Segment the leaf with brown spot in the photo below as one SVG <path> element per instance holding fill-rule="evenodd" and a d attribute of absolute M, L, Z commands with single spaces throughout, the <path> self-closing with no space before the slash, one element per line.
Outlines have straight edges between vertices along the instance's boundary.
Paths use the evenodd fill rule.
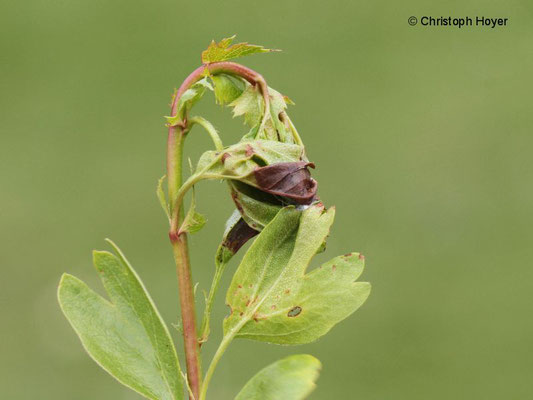
<path fill-rule="evenodd" d="M 368 283 L 355 281 L 363 271 L 364 263 L 357 253 L 350 253 L 350 257 L 342 256 L 336 257 L 319 268 L 306 273 L 309 264 L 327 236 L 334 219 L 334 207 L 326 211 L 321 204 L 313 204 L 303 212 L 295 207 L 285 207 L 278 214 L 262 231 L 246 253 L 234 276 L 226 297 L 226 303 L 243 315 L 238 318 L 234 315 L 228 317 L 224 322 L 224 336 L 250 339 L 279 344 L 300 344 L 314 341 L 326 333 L 336 324 L 347 317 L 363 304 L 371 291 Z M 253 322 L 258 314 L 264 317 L 257 323 Z M 242 286 L 237 297 L 235 294 L 238 284 Z M 331 265 L 337 266 L 334 273 Z"/>

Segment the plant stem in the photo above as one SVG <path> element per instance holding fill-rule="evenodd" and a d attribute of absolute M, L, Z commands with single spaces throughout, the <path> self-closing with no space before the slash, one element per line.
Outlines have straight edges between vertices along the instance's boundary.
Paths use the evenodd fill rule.
<path fill-rule="evenodd" d="M 188 381 L 195 399 L 198 398 L 201 381 L 201 368 L 198 339 L 197 341 L 196 320 L 194 305 L 194 292 L 187 245 L 187 235 L 180 235 L 177 241 L 172 242 L 174 256 L 176 263 L 179 286 L 179 293 L 181 308 L 181 312 L 186 362 Z"/>
<path fill-rule="evenodd" d="M 172 228 L 169 235 L 172 244 L 178 278 L 180 303 L 188 382 L 194 397 L 198 398 L 201 385 L 201 368 L 198 339 L 197 339 L 195 306 L 193 284 L 188 249 L 187 238 L 185 234 L 179 235 L 173 234 Z M 183 144 L 187 129 L 183 127 L 171 127 L 169 131 L 168 148 L 167 173 L 169 178 L 169 199 L 175 199 L 182 182 L 182 164 Z M 177 221 L 171 221 L 171 225 L 179 224 L 182 206 L 181 202 L 173 206 L 177 209 L 170 212 L 177 217 Z"/>
<path fill-rule="evenodd" d="M 234 338 L 236 333 L 242 327 L 238 325 L 238 329 L 234 329 L 228 334 L 224 336 L 210 364 L 205 376 L 205 379 L 202 385 L 199 400 L 205 400 L 206 398 L 208 387 L 214 372 L 220 360 L 228 347 Z"/>
<path fill-rule="evenodd" d="M 223 144 L 217 132 L 215 127 L 207 120 L 200 116 L 196 116 L 188 119 L 188 124 L 191 129 L 194 124 L 197 124 L 201 126 L 207 131 L 211 138 L 214 144 L 217 151 L 222 151 L 224 148 Z"/>
<path fill-rule="evenodd" d="M 183 146 L 185 138 L 191 127 L 187 120 L 187 115 L 184 115 L 179 124 L 169 127 L 167 145 L 167 165 L 168 191 L 171 222 L 169 237 L 172 244 L 178 277 L 181 312 L 188 381 L 194 398 L 198 400 L 202 381 L 200 351 L 196 325 L 196 317 L 193 284 L 188 249 L 186 233 L 179 230 L 182 219 L 183 195 L 177 196 L 182 184 L 182 168 Z M 226 74 L 240 77 L 259 87 L 263 96 L 265 105 L 265 112 L 263 116 L 262 127 L 270 113 L 270 102 L 267 83 L 260 74 L 239 64 L 231 62 L 219 62 L 200 66 L 187 77 L 174 96 L 171 108 L 171 116 L 176 116 L 178 109 L 178 102 L 185 91 L 207 74 Z M 233 337 L 224 338 L 216 355 L 216 362 L 210 366 L 208 373 L 209 380 L 218 360 Z M 192 122 L 203 125 L 215 140 L 218 149 L 219 145 L 214 136 L 210 126 L 198 119 Z"/>

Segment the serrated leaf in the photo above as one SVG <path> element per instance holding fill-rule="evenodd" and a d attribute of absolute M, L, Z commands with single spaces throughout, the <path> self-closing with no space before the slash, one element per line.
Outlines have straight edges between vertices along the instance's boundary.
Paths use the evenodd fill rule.
<path fill-rule="evenodd" d="M 206 64 L 211 63 L 229 60 L 249 55 L 260 53 L 265 53 L 279 50 L 268 49 L 258 45 L 252 45 L 246 42 L 231 45 L 232 42 L 236 35 L 231 37 L 222 39 L 221 41 L 217 43 L 213 40 L 205 51 L 202 52 L 202 63 Z"/>
<path fill-rule="evenodd" d="M 159 179 L 156 192 L 161 206 L 166 215 L 170 222 L 170 214 L 167 202 L 165 193 L 163 189 L 163 183 L 166 178 L 166 175 L 165 175 Z"/>
<path fill-rule="evenodd" d="M 104 369 L 120 382 L 149 399 L 158 400 L 183 400 L 183 384 L 177 356 L 170 334 L 153 302 L 137 274 L 116 246 L 110 241 L 118 256 L 102 251 L 94 251 L 94 263 L 111 301 L 109 302 L 89 288 L 84 282 L 69 274 L 63 274 L 58 291 L 58 299 L 63 312 L 78 335 L 84 347 L 91 357 Z"/>
<path fill-rule="evenodd" d="M 222 105 L 226 105 L 232 102 L 240 96 L 243 92 L 243 88 L 239 86 L 235 79 L 227 75 L 222 74 L 210 76 L 214 84 L 214 91 L 216 100 L 218 104 Z"/>
<path fill-rule="evenodd" d="M 260 123 L 264 110 L 264 103 L 262 95 L 257 86 L 253 86 L 247 83 L 246 87 L 240 96 L 234 99 L 228 106 L 233 107 L 233 117 L 243 116 L 246 124 L 252 127 Z"/>
<path fill-rule="evenodd" d="M 300 344 L 314 341 L 329 331 L 333 326 L 347 317 L 363 304 L 370 292 L 370 284 L 355 281 L 363 271 L 364 258 L 357 253 L 350 253 L 337 257 L 306 274 L 306 270 L 311 260 L 323 244 L 334 218 L 334 208 L 325 211 L 321 204 L 313 204 L 303 211 L 293 207 L 286 207 L 266 226 L 245 255 L 233 278 L 225 299 L 232 312 L 224 322 L 224 335 L 280 344 Z"/>
<path fill-rule="evenodd" d="M 318 378 L 321 367 L 320 361 L 309 355 L 293 355 L 278 361 L 268 366 L 259 372 L 248 382 L 234 400 L 304 400 L 315 388 L 315 382 Z"/>
<path fill-rule="evenodd" d="M 188 89 L 184 92 L 178 101 L 176 112 L 176 115 L 168 117 L 166 117 L 169 126 L 175 126 L 180 123 L 191 108 L 202 98 L 204 94 L 206 89 L 213 90 L 213 88 L 207 77 L 202 78 L 202 79 L 195 83 Z"/>
<path fill-rule="evenodd" d="M 243 116 L 246 124 L 253 128 L 246 136 L 247 139 L 258 139 L 278 141 L 285 143 L 293 143 L 295 142 L 289 126 L 279 118 L 281 114 L 286 109 L 287 103 L 283 96 L 275 90 L 269 87 L 270 113 L 263 129 L 259 132 L 259 127 L 264 111 L 264 99 L 258 88 L 246 83 L 246 87 L 240 96 L 234 99 L 229 105 L 233 110 L 233 117 Z"/>
<path fill-rule="evenodd" d="M 193 234 L 197 232 L 202 229 L 206 222 L 206 218 L 201 214 L 196 211 L 195 193 L 193 188 L 193 193 L 190 206 L 187 215 L 186 215 L 182 224 L 180 228 L 180 233 L 184 233 L 187 232 Z"/>

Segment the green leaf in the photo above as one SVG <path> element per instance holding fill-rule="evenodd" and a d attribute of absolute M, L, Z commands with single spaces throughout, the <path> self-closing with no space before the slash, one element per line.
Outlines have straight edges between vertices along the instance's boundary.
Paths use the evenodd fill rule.
<path fill-rule="evenodd" d="M 165 175 L 159 179 L 156 192 L 161 206 L 166 215 L 170 222 L 170 214 L 167 202 L 165 193 L 163 189 L 163 183 L 166 178 L 166 175 Z"/>
<path fill-rule="evenodd" d="M 239 97 L 243 93 L 243 89 L 238 84 L 235 79 L 226 74 L 212 75 L 211 78 L 214 84 L 214 91 L 216 100 L 218 104 L 223 105 L 229 104 Z"/>
<path fill-rule="evenodd" d="M 201 214 L 196 211 L 195 193 L 193 187 L 193 193 L 190 207 L 187 214 L 184 219 L 179 231 L 182 233 L 187 232 L 192 234 L 197 232 L 202 229 L 206 222 L 206 218 Z"/>
<path fill-rule="evenodd" d="M 294 138 L 288 124 L 280 119 L 280 114 L 284 112 L 287 107 L 287 102 L 281 94 L 275 90 L 269 87 L 270 113 L 263 130 L 259 131 L 259 125 L 264 112 L 264 99 L 258 88 L 246 82 L 246 87 L 240 96 L 234 99 L 229 105 L 233 110 L 233 117 L 243 116 L 245 122 L 248 126 L 252 127 L 252 131 L 247 134 L 245 138 L 252 139 L 259 139 L 279 141 L 285 143 L 294 143 Z"/>
<path fill-rule="evenodd" d="M 245 89 L 240 96 L 234 99 L 228 106 L 233 107 L 233 117 L 243 116 L 246 124 L 252 127 L 259 124 L 264 111 L 264 103 L 262 95 L 257 86 L 253 86 L 247 83 Z"/>
<path fill-rule="evenodd" d="M 280 50 L 267 49 L 262 46 L 249 44 L 245 42 L 231 45 L 232 42 L 236 35 L 231 37 L 222 39 L 218 44 L 213 40 L 205 51 L 203 51 L 201 56 L 203 64 L 225 61 L 245 56 L 260 53 L 265 53 Z"/>
<path fill-rule="evenodd" d="M 268 366 L 259 372 L 248 382 L 234 400 L 301 400 L 306 398 L 315 388 L 315 381 L 317 380 L 321 367 L 320 361 L 309 355 L 294 355 L 278 361 Z"/>
<path fill-rule="evenodd" d="M 109 241 L 119 256 L 103 251 L 94 251 L 94 263 L 111 301 L 106 300 L 88 287 L 84 282 L 69 274 L 63 275 L 58 288 L 58 299 L 63 312 L 76 332 L 89 355 L 104 369 L 120 382 L 149 399 L 158 400 L 176 400 L 183 399 L 183 384 L 177 356 L 170 334 L 153 302 L 140 279 L 116 245 Z"/>
<path fill-rule="evenodd" d="M 245 255 L 233 278 L 225 299 L 232 312 L 224 322 L 224 335 L 280 344 L 300 344 L 314 341 L 329 331 L 333 326 L 347 317 L 363 304 L 370 292 L 370 284 L 355 281 L 363 271 L 364 257 L 356 253 L 349 253 L 335 258 L 306 274 L 306 270 L 312 258 L 322 247 L 334 218 L 334 207 L 326 212 L 320 203 L 309 206 L 305 211 L 292 207 L 286 207 L 266 226 Z"/>
<path fill-rule="evenodd" d="M 207 77 L 205 77 L 193 84 L 193 85 L 183 93 L 178 102 L 177 107 L 176 116 L 166 117 L 169 126 L 175 126 L 180 123 L 191 108 L 201 99 L 204 94 L 206 89 L 213 90 L 213 88 Z"/>
<path fill-rule="evenodd" d="M 249 226 L 256 230 L 260 231 L 275 217 L 282 207 L 281 203 L 272 195 L 248 185 L 242 183 L 238 181 L 231 181 L 230 186 L 233 200 L 237 206 L 243 218 Z"/>
<path fill-rule="evenodd" d="M 240 180 L 253 186 L 257 186 L 253 174 L 254 170 L 259 167 L 276 163 L 301 161 L 304 153 L 303 147 L 298 145 L 265 140 L 254 140 L 256 141 L 241 142 L 227 148 L 223 151 L 207 151 L 200 158 L 194 174 L 188 179 L 184 186 L 189 186 L 203 179 L 221 179 Z"/>

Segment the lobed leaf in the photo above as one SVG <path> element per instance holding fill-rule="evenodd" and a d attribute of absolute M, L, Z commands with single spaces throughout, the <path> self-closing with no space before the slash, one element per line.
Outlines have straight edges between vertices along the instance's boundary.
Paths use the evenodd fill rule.
<path fill-rule="evenodd" d="M 183 384 L 177 354 L 168 330 L 141 280 L 116 245 L 110 242 L 118 256 L 104 251 L 94 251 L 94 265 L 112 302 L 106 300 L 88 287 L 84 282 L 69 274 L 63 274 L 58 289 L 58 297 L 61 309 L 79 337 L 88 354 L 104 369 L 120 382 L 147 398 L 155 400 L 183 400 Z"/>
<path fill-rule="evenodd" d="M 301 400 L 306 398 L 315 388 L 315 381 L 317 380 L 321 367 L 321 363 L 315 358 L 309 355 L 293 355 L 278 361 L 268 366 L 259 372 L 248 382 L 234 400 Z"/>
<path fill-rule="evenodd" d="M 326 212 L 322 205 L 315 203 L 303 211 L 293 207 L 285 207 L 263 230 L 245 255 L 233 278 L 225 299 L 232 311 L 224 322 L 224 335 L 280 344 L 300 344 L 314 341 L 329 331 L 333 326 L 347 317 L 363 304 L 370 292 L 370 283 L 355 281 L 363 271 L 364 257 L 356 253 L 349 253 L 335 258 L 306 274 L 306 270 L 312 258 L 322 247 L 334 218 L 334 207 Z"/>
<path fill-rule="evenodd" d="M 265 53 L 279 50 L 268 49 L 258 45 L 252 45 L 246 42 L 231 45 L 236 35 L 231 37 L 222 39 L 221 41 L 217 43 L 213 40 L 209 45 L 207 49 L 203 51 L 201 56 L 203 64 L 225 61 L 249 55 L 260 53 Z"/>
<path fill-rule="evenodd" d="M 252 128 L 249 133 L 245 136 L 246 140 L 260 139 L 278 141 L 285 143 L 295 143 L 293 135 L 287 121 L 282 120 L 282 116 L 288 104 L 288 100 L 277 91 L 269 87 L 270 113 L 263 130 L 259 131 L 259 127 L 264 111 L 264 100 L 262 95 L 257 87 L 245 82 L 246 87 L 240 96 L 234 99 L 229 105 L 233 110 L 233 117 L 243 116 L 245 123 Z"/>

